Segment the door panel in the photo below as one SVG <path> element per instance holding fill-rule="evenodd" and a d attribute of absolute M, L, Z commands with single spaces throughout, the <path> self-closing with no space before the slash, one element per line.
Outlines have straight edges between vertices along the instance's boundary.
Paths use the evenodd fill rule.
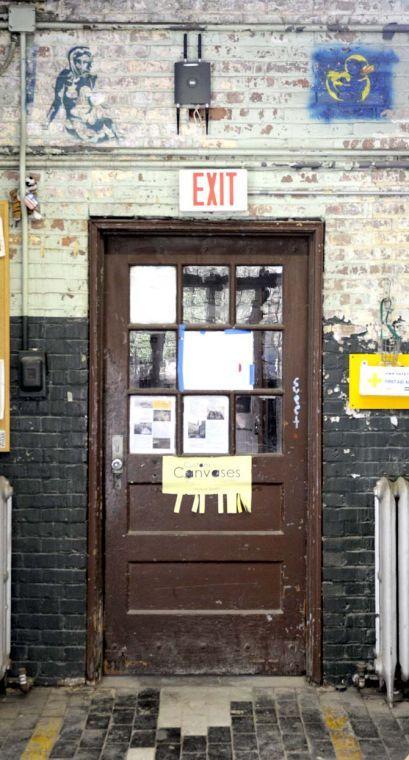
<path fill-rule="evenodd" d="M 167 235 L 113 236 L 106 241 L 105 316 L 105 669 L 106 673 L 236 673 L 297 674 L 305 672 L 305 578 L 307 470 L 307 404 L 308 240 L 302 237 L 209 235 Z M 152 417 L 152 399 L 167 399 L 176 407 L 175 454 L 183 456 L 183 399 L 194 395 L 229 398 L 228 453 L 252 453 L 252 511 L 248 514 L 217 514 L 217 497 L 207 496 L 205 514 L 192 513 L 190 497 L 183 498 L 180 514 L 173 511 L 175 496 L 161 494 L 162 451 L 173 453 L 168 411 Z M 180 324 L 187 330 L 223 330 L 237 328 L 252 331 L 257 362 L 250 390 L 202 389 L 183 392 L 178 387 L 179 342 L 177 337 Z M 123 436 L 123 471 L 116 475 L 111 470 L 112 436 Z M 129 431 L 129 404 L 147 404 L 146 420 Z M 131 447 L 144 446 L 144 436 L 151 437 L 159 452 L 129 453 Z M 200 439 L 206 420 L 191 427 L 191 437 Z"/>
<path fill-rule="evenodd" d="M 253 487 L 252 511 L 257 513 L 257 525 L 251 520 L 246 520 L 246 515 L 242 515 L 242 520 L 237 520 L 237 515 L 223 514 L 217 514 L 217 497 L 212 495 L 206 496 L 206 513 L 200 516 L 200 531 L 229 531 L 234 532 L 253 531 L 274 532 L 280 531 L 282 526 L 283 492 L 282 484 L 278 483 L 272 485 L 258 484 Z M 145 484 L 130 484 L 129 489 L 129 514 L 128 531 L 137 533 L 151 531 L 180 531 L 180 515 L 173 512 L 174 498 L 162 493 L 161 485 Z M 183 532 L 196 532 L 198 528 L 198 516 L 190 510 L 183 510 Z M 153 502 L 157 508 L 152 510 Z"/>

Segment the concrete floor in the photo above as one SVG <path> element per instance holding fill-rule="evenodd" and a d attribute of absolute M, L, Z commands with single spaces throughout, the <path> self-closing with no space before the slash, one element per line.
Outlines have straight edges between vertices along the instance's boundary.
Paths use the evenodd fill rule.
<path fill-rule="evenodd" d="M 400 702 L 391 710 L 375 688 L 357 692 L 353 687 L 342 693 L 328 687 L 318 688 L 309 685 L 301 678 L 140 678 L 105 678 L 97 687 L 89 686 L 51 688 L 35 687 L 27 696 L 11 689 L 0 700 L 0 758 L 6 760 L 34 760 L 72 758 L 76 760 L 231 760 L 358 760 L 365 758 L 384 760 L 409 760 L 409 701 Z"/>

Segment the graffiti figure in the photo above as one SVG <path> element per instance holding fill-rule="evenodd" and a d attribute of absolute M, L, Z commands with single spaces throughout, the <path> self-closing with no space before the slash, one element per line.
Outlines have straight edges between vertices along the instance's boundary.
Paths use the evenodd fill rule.
<path fill-rule="evenodd" d="M 371 85 L 370 74 L 374 72 L 375 67 L 369 64 L 366 58 L 360 54 L 353 54 L 346 58 L 344 65 L 344 69 L 340 71 L 332 70 L 328 70 L 325 83 L 328 94 L 335 100 L 347 103 L 359 103 L 365 101 L 369 94 L 371 89 Z"/>
<path fill-rule="evenodd" d="M 394 78 L 393 67 L 399 60 L 398 56 L 390 49 L 360 46 L 356 48 L 346 48 L 337 44 L 318 48 L 312 53 L 312 80 L 309 104 L 309 110 L 312 117 L 327 122 L 335 120 L 368 121 L 388 118 L 388 112 L 393 108 L 394 98 Z"/>
<path fill-rule="evenodd" d="M 77 46 L 70 49 L 68 53 L 69 68 L 62 69 L 56 80 L 54 100 L 48 114 L 49 124 L 53 121 L 62 106 L 65 111 L 66 121 L 65 128 L 68 133 L 76 138 L 89 143 L 98 143 L 112 139 L 118 139 L 118 133 L 112 120 L 106 113 L 105 108 L 102 104 L 103 96 L 95 91 L 97 76 L 91 73 L 93 60 L 91 50 L 86 46 Z"/>

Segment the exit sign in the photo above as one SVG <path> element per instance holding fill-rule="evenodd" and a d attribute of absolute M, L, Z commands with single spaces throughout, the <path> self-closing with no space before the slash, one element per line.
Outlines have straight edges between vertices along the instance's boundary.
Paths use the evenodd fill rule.
<path fill-rule="evenodd" d="M 181 212 L 208 212 L 247 211 L 247 171 L 242 169 L 189 169 L 179 171 L 179 206 Z"/>

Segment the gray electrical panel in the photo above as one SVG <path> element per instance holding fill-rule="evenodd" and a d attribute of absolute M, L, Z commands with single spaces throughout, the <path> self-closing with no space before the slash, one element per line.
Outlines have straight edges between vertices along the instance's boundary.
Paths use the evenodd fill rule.
<path fill-rule="evenodd" d="M 15 33 L 23 32 L 28 33 L 33 33 L 35 30 L 35 9 L 34 5 L 22 4 L 12 5 L 9 8 L 8 23 L 10 32 Z"/>

